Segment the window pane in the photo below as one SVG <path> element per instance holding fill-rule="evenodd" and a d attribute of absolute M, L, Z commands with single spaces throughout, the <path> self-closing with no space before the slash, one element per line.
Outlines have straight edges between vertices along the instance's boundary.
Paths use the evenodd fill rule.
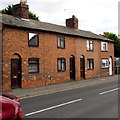
<path fill-rule="evenodd" d="M 89 40 L 87 40 L 87 50 L 89 50 Z"/>
<path fill-rule="evenodd" d="M 38 35 L 34 33 L 29 33 L 29 46 L 38 46 Z"/>
<path fill-rule="evenodd" d="M 103 47 L 103 42 L 101 42 L 101 50 L 103 51 L 104 50 Z"/>
<path fill-rule="evenodd" d="M 91 40 L 90 46 L 90 50 L 93 50 L 93 44 Z"/>
<path fill-rule="evenodd" d="M 91 59 L 90 64 L 90 69 L 93 69 L 93 63 Z"/>
<path fill-rule="evenodd" d="M 65 71 L 65 63 L 66 62 L 62 63 L 62 71 Z"/>
<path fill-rule="evenodd" d="M 94 43 L 92 42 L 94 41 L 90 40 L 90 44 Z"/>
<path fill-rule="evenodd" d="M 61 48 L 64 48 L 64 42 L 65 41 L 61 40 Z"/>
<path fill-rule="evenodd" d="M 104 51 L 108 51 L 108 43 L 106 42 L 101 42 L 101 50 Z"/>
<path fill-rule="evenodd" d="M 108 43 L 106 43 L 106 51 L 108 51 Z"/>
<path fill-rule="evenodd" d="M 64 36 L 58 36 L 58 48 L 65 48 L 65 40 Z"/>
<path fill-rule="evenodd" d="M 92 59 L 88 59 L 88 69 L 91 69 L 89 70 L 94 69 L 94 60 Z"/>
<path fill-rule="evenodd" d="M 60 38 L 58 38 L 58 47 L 60 47 Z"/>
<path fill-rule="evenodd" d="M 61 69 L 61 61 L 62 60 L 58 59 L 58 71 L 62 70 Z"/>
<path fill-rule="evenodd" d="M 90 68 L 89 65 L 90 63 L 88 59 L 88 70 Z"/>
<path fill-rule="evenodd" d="M 38 72 L 38 65 L 36 64 L 29 64 L 29 68 L 27 69 L 29 69 L 29 73 L 34 73 Z"/>
<path fill-rule="evenodd" d="M 66 71 L 66 62 L 65 58 L 58 58 L 58 71 Z"/>
<path fill-rule="evenodd" d="M 87 40 L 87 50 L 93 50 L 93 41 L 91 40 Z"/>
<path fill-rule="evenodd" d="M 108 68 L 109 64 L 109 63 L 108 59 L 102 59 L 102 68 Z"/>
<path fill-rule="evenodd" d="M 39 59 L 37 58 L 29 58 L 28 61 L 28 72 L 31 73 L 38 73 L 39 71 Z"/>

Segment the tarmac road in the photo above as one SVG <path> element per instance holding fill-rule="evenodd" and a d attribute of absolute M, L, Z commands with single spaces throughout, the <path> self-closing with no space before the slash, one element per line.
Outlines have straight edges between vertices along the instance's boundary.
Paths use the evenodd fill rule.
<path fill-rule="evenodd" d="M 108 82 L 104 82 L 100 84 L 95 84 L 88 86 L 72 88 L 67 90 L 45 94 L 43 95 L 39 95 L 21 99 L 21 104 L 24 118 L 110 118 L 118 118 L 118 92 L 119 88 L 118 85 L 118 81 L 119 80 L 115 79 Z"/>

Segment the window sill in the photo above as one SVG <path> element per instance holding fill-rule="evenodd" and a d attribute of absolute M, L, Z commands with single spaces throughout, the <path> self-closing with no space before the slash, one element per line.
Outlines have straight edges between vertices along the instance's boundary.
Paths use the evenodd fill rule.
<path fill-rule="evenodd" d="M 107 51 L 103 51 L 103 50 L 100 52 L 109 52 Z"/>
<path fill-rule="evenodd" d="M 89 70 L 95 70 L 93 69 L 86 69 Z"/>
<path fill-rule="evenodd" d="M 39 72 L 30 72 L 27 74 L 39 74 Z"/>
<path fill-rule="evenodd" d="M 58 49 L 66 49 L 64 48 L 58 47 Z"/>
<path fill-rule="evenodd" d="M 39 47 L 39 45 L 28 45 L 28 47 Z"/>
<path fill-rule="evenodd" d="M 104 67 L 106 68 L 101 68 L 104 69 L 108 69 L 110 67 Z"/>
<path fill-rule="evenodd" d="M 86 50 L 89 52 L 94 52 L 94 50 Z"/>
<path fill-rule="evenodd" d="M 59 73 L 62 72 L 67 72 L 65 71 L 58 71 Z"/>

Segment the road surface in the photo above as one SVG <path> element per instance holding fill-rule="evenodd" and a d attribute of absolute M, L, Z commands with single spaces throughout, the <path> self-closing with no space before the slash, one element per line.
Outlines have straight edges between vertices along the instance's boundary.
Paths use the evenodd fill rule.
<path fill-rule="evenodd" d="M 33 97 L 24 99 L 21 100 L 21 104 L 23 112 L 23 117 L 26 118 L 118 118 L 118 91 L 119 89 L 117 80 L 97 85 L 89 86 L 87 87 L 74 89 L 61 92 L 54 93 L 50 94 Z"/>

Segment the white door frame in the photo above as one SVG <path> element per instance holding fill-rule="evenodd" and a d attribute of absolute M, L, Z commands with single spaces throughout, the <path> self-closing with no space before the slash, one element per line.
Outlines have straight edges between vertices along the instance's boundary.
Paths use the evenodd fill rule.
<path fill-rule="evenodd" d="M 109 61 L 109 75 L 113 75 L 112 68 L 112 58 L 110 56 Z"/>

